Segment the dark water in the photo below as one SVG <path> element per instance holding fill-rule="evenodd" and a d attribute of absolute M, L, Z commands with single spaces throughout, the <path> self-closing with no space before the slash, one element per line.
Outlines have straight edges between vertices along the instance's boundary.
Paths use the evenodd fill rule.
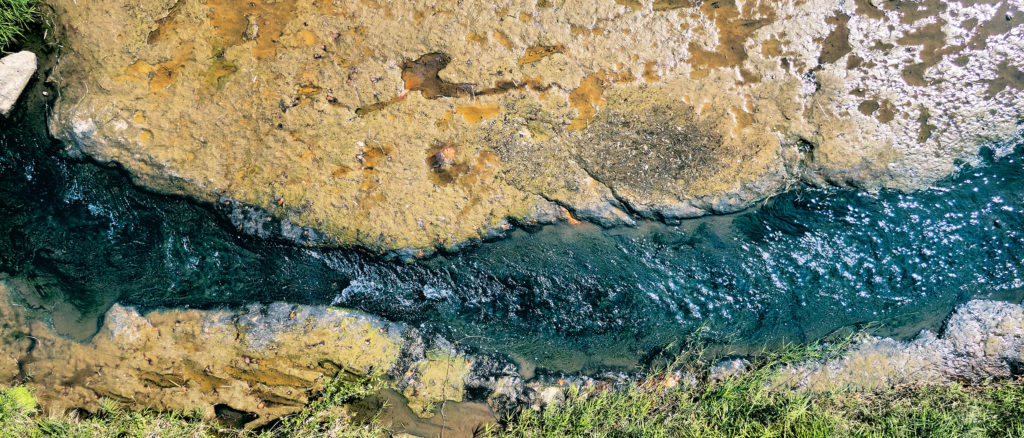
<path fill-rule="evenodd" d="M 39 293 L 70 302 L 78 312 L 73 317 L 90 324 L 114 301 L 148 307 L 178 306 L 217 307 L 276 300 L 352 307 L 438 331 L 465 344 L 510 353 L 543 367 L 573 371 L 626 366 L 704 326 L 710 341 L 739 345 L 812 340 L 839 328 L 875 321 L 887 322 L 891 332 L 906 334 L 937 323 L 957 304 L 978 296 L 1019 300 L 1024 281 L 1024 150 L 967 170 L 933 188 L 911 194 L 806 188 L 778 196 L 745 213 L 689 221 L 677 227 L 648 223 L 634 229 L 604 230 L 594 226 L 555 226 L 513 233 L 506 239 L 414 264 L 382 260 L 358 250 L 313 250 L 236 235 L 230 224 L 210 207 L 137 189 L 121 171 L 59 157 L 60 146 L 45 137 L 44 115 L 24 108 L 11 120 L 0 121 L 0 272 L 31 280 Z"/>

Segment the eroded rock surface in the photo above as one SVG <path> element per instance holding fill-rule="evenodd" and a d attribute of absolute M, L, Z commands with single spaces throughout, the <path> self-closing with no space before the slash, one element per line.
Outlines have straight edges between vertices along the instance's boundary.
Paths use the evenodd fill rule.
<path fill-rule="evenodd" d="M 257 208 L 292 225 L 278 235 L 311 244 L 357 244 L 377 249 L 429 250 L 499 233 L 510 223 L 582 218 L 605 224 L 627 224 L 640 217 L 668 220 L 736 210 L 798 182 L 915 189 L 948 175 L 959 161 L 974 161 L 981 144 L 1004 152 L 1020 131 L 1024 101 L 1024 1 L 973 2 L 841 0 L 737 1 L 518 1 L 408 3 L 306 1 L 147 0 L 120 4 L 50 0 L 68 48 L 53 76 L 63 87 L 50 127 L 74 151 L 125 166 L 142 185 L 209 201 Z M 264 230 L 243 220 L 240 230 Z"/>
<path fill-rule="evenodd" d="M 344 309 L 276 303 L 235 310 L 162 310 L 143 314 L 133 308 L 115 305 L 109 310 L 97 335 L 80 343 L 57 333 L 55 311 L 29 297 L 38 290 L 16 277 L 0 280 L 0 382 L 31 384 L 47 412 L 57 415 L 75 407 L 96 411 L 102 398 L 129 404 L 133 409 L 190 410 L 202 406 L 209 417 L 226 408 L 246 418 L 251 428 L 301 409 L 329 376 L 380 374 L 395 392 L 386 392 L 408 406 L 410 416 L 435 417 L 443 402 L 473 401 L 474 407 L 501 415 L 526 407 L 537 409 L 563 400 L 563 391 L 570 387 L 592 388 L 620 386 L 644 374 L 605 373 L 597 376 L 554 373 L 535 375 L 496 355 L 470 354 L 441 339 L 428 340 L 412 328 Z M 792 365 L 780 370 L 775 384 L 818 391 L 883 389 L 906 384 L 942 384 L 960 380 L 980 380 L 1020 375 L 1024 361 L 1024 306 L 1003 302 L 975 300 L 958 307 L 940 336 L 926 330 L 913 341 L 902 342 L 888 338 L 864 337 L 838 359 Z M 708 374 L 712 382 L 744 373 L 749 362 L 735 358 L 712 366 Z M 664 376 L 666 386 L 698 384 L 693 375 L 679 372 Z"/>
<path fill-rule="evenodd" d="M 782 372 L 778 383 L 820 391 L 841 388 L 861 390 L 883 389 L 906 384 L 942 384 L 960 380 L 979 381 L 995 378 L 1004 378 L 1021 374 L 1024 361 L 1024 306 L 1004 302 L 975 300 L 958 307 L 945 326 L 941 337 L 930 331 L 924 331 L 913 341 L 901 342 L 888 338 L 868 337 L 860 340 L 840 358 L 826 363 L 813 363 L 790 367 Z"/>
<path fill-rule="evenodd" d="M 33 291 L 18 290 L 27 283 L 0 279 L 0 380 L 7 383 L 26 381 L 33 386 L 43 407 L 56 415 L 77 407 L 95 411 L 103 398 L 131 404 L 135 408 L 188 411 L 201 406 L 210 417 L 223 407 L 251 416 L 248 426 L 256 426 L 301 409 L 328 378 L 340 375 L 379 375 L 404 394 L 413 413 L 427 418 L 435 414 L 437 404 L 446 400 L 461 401 L 469 388 L 486 397 L 498 409 L 523 395 L 524 387 L 513 364 L 500 365 L 497 358 L 469 355 L 442 341 L 427 343 L 416 330 L 354 311 L 316 306 L 297 306 L 281 303 L 255 305 L 236 311 L 164 310 L 142 314 L 134 308 L 115 305 L 108 311 L 99 332 L 88 342 L 77 342 L 57 334 L 51 322 L 32 313 L 48 312 L 45 308 L 34 309 L 19 298 Z"/>

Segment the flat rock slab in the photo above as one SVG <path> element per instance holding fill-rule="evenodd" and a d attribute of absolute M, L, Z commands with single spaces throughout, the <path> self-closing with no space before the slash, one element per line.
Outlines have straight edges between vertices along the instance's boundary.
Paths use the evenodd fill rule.
<path fill-rule="evenodd" d="M 234 2 L 219 0 L 144 0 L 113 8 L 104 3 L 50 0 L 68 52 L 54 74 L 62 87 L 50 128 L 74 152 L 123 165 L 142 185 L 236 208 L 239 230 L 314 244 L 356 244 L 378 250 L 428 251 L 500 234 L 513 223 L 586 220 L 608 225 L 628 224 L 640 218 L 674 221 L 703 214 L 735 211 L 802 183 L 910 190 L 925 187 L 953 172 L 959 162 L 976 162 L 980 146 L 993 146 L 1001 155 L 1018 139 L 1024 117 L 1024 3 L 993 0 L 961 3 L 938 0 L 895 2 L 828 0 L 740 1 L 601 0 L 595 1 L 527 0 L 412 2 L 297 0 Z"/>
<path fill-rule="evenodd" d="M 438 339 L 427 344 L 417 330 L 355 311 L 319 306 L 303 306 L 281 303 L 248 306 L 244 309 L 208 311 L 168 309 L 143 313 L 134 308 L 115 305 L 107 311 L 98 333 L 86 342 L 66 339 L 16 301 L 33 295 L 33 284 L 17 279 L 0 279 L 0 370 L 0 378 L 11 382 L 22 373 L 31 374 L 37 397 L 48 413 L 59 415 L 78 407 L 96 412 L 103 399 L 132 403 L 134 407 L 168 411 L 188 411 L 202 406 L 208 417 L 215 414 L 219 405 L 254 415 L 247 427 L 258 426 L 301 409 L 326 380 L 340 374 L 379 376 L 405 395 L 412 411 L 420 417 L 433 417 L 436 405 L 447 401 L 461 402 L 467 389 L 492 393 L 498 388 L 490 379 L 522 390 L 515 368 L 503 374 L 489 370 L 504 370 L 506 364 L 486 356 L 469 355 Z M 35 296 L 33 302 L 51 306 Z"/>
<path fill-rule="evenodd" d="M 29 51 L 22 51 L 0 58 L 0 115 L 8 115 L 22 92 L 37 69 L 36 55 Z"/>

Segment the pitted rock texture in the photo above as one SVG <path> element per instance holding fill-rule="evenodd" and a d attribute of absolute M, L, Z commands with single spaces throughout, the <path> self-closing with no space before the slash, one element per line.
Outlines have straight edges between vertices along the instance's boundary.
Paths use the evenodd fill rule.
<path fill-rule="evenodd" d="M 497 408 L 523 396 L 524 387 L 514 366 L 491 357 L 470 355 L 442 341 L 425 344 L 418 332 L 401 324 L 389 323 L 361 313 L 341 309 L 284 304 L 254 305 L 235 311 L 165 310 L 142 314 L 134 308 L 115 305 L 108 311 L 99 332 L 86 342 L 76 342 L 58 334 L 50 321 L 36 318 L 32 313 L 52 314 L 50 310 L 19 301 L 27 292 L 18 288 L 28 283 L 0 278 L 0 379 L 7 384 L 27 383 L 33 386 L 42 406 L 54 415 L 76 408 L 97 411 L 101 399 L 110 399 L 140 409 L 189 411 L 201 406 L 211 418 L 220 406 L 251 415 L 248 428 L 300 410 L 326 379 L 339 375 L 378 375 L 405 395 L 414 413 L 427 418 L 435 414 L 437 405 L 447 400 L 462 401 L 467 389 L 490 396 L 489 404 Z"/>
<path fill-rule="evenodd" d="M 296 239 L 305 244 L 356 244 L 379 250 L 429 250 L 498 234 L 513 222 L 587 219 L 606 225 L 631 223 L 639 217 L 672 221 L 705 213 L 734 211 L 799 182 L 913 190 L 950 174 L 958 162 L 974 162 L 982 145 L 1005 153 L 1020 133 L 1024 104 L 1024 1 L 728 0 L 434 2 L 430 7 L 411 2 L 299 0 L 148 0 L 122 3 L 49 0 L 68 49 L 52 76 L 62 87 L 50 127 L 73 151 L 123 165 L 140 183 L 158 190 L 262 209 L 295 230 L 313 229 L 324 236 Z"/>
<path fill-rule="evenodd" d="M 840 358 L 826 363 L 812 363 L 788 367 L 780 375 L 776 383 L 819 391 L 838 389 L 868 390 L 889 388 L 899 385 L 941 384 L 964 380 L 976 381 L 1020 375 L 1024 370 L 1024 306 L 1004 302 L 975 300 L 958 307 L 946 324 L 941 337 L 930 331 L 924 331 L 913 341 L 901 342 L 888 338 L 867 337 L 860 340 Z"/>

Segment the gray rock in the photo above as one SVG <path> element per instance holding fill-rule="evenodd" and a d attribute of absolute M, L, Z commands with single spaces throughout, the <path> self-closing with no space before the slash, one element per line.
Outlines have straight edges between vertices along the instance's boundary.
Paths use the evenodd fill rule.
<path fill-rule="evenodd" d="M 745 372 L 749 366 L 750 362 L 748 360 L 740 358 L 730 359 L 720 361 L 711 366 L 709 370 L 709 379 L 716 382 L 723 381 L 741 374 Z"/>
<path fill-rule="evenodd" d="M 541 410 L 550 407 L 557 407 L 562 405 L 565 400 L 565 394 L 563 388 L 556 386 L 548 386 L 541 389 L 537 392 L 536 404 L 534 407 L 535 410 Z"/>
<path fill-rule="evenodd" d="M 37 68 L 37 63 L 35 54 L 28 51 L 22 51 L 7 56 L 0 59 L 0 115 L 6 116 L 11 110 Z"/>
<path fill-rule="evenodd" d="M 861 338 L 841 357 L 828 362 L 810 362 L 787 367 L 781 371 L 776 383 L 818 391 L 840 388 L 861 389 L 875 389 L 907 384 L 940 384 L 955 381 L 982 381 L 993 378 L 1005 378 L 1020 374 L 1024 360 L 1024 306 L 1007 302 L 976 300 L 959 306 L 946 324 L 941 336 L 926 330 L 913 340 L 906 342 L 869 336 Z"/>

